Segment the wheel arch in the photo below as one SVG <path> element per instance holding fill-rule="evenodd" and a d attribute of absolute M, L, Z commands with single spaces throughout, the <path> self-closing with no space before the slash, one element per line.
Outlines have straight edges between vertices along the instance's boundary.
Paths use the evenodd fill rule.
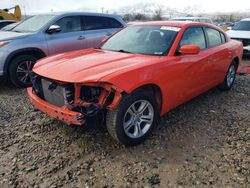
<path fill-rule="evenodd" d="M 236 56 L 236 57 L 233 58 L 233 63 L 234 61 L 237 65 L 237 69 L 238 69 L 240 62 L 240 58 Z"/>
<path fill-rule="evenodd" d="M 46 53 L 42 50 L 38 48 L 25 48 L 23 49 L 17 50 L 11 53 L 10 53 L 5 62 L 4 67 L 4 75 L 7 76 L 8 76 L 9 72 L 9 66 L 12 60 L 17 57 L 23 55 L 29 55 L 33 56 L 38 59 L 40 59 L 44 57 L 46 57 Z"/>
<path fill-rule="evenodd" d="M 151 93 L 155 96 L 157 104 L 158 104 L 159 111 L 161 112 L 162 108 L 162 103 L 163 99 L 162 90 L 157 84 L 151 83 L 147 83 L 149 84 L 144 84 L 136 88 L 135 88 L 130 92 L 128 93 L 131 93 L 139 89 L 142 89 Z"/>

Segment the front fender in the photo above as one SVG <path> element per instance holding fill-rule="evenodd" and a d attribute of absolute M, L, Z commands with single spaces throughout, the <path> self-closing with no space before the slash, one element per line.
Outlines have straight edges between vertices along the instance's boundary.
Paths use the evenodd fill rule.
<path fill-rule="evenodd" d="M 156 85 L 160 88 L 159 78 L 157 72 L 157 71 L 152 72 L 152 68 L 148 67 L 146 69 L 144 66 L 144 68 L 127 71 L 113 73 L 113 74 L 106 76 L 100 80 L 103 82 L 106 82 L 114 85 L 120 88 L 127 93 L 130 93 L 136 89 L 140 87 L 145 85 L 152 84 Z"/>

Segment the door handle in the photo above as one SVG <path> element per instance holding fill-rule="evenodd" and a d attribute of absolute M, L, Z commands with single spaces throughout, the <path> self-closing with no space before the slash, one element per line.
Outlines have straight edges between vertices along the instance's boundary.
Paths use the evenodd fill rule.
<path fill-rule="evenodd" d="M 84 40 L 86 37 L 82 35 L 83 36 L 79 36 L 78 39 L 79 40 Z"/>

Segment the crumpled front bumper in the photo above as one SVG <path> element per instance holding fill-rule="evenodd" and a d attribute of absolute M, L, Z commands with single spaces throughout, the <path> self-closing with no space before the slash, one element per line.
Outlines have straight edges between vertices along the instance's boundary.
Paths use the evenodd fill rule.
<path fill-rule="evenodd" d="M 37 95 L 33 93 L 33 89 L 31 87 L 26 89 L 30 100 L 33 105 L 34 106 L 41 111 L 50 116 L 57 119 L 65 122 L 68 123 L 76 125 L 82 125 L 84 122 L 84 117 L 81 113 L 73 111 L 70 110 L 63 107 L 54 106 L 38 97 Z"/>

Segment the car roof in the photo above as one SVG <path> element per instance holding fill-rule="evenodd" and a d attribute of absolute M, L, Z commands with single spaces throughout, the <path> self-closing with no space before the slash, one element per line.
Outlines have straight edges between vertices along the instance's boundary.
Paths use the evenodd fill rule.
<path fill-rule="evenodd" d="M 64 16 L 79 15 L 94 16 L 99 16 L 114 17 L 121 17 L 121 16 L 113 14 L 96 13 L 85 12 L 55 12 L 53 13 L 42 14 L 36 15 L 33 16 L 45 15 Z"/>
<path fill-rule="evenodd" d="M 148 26 L 152 25 L 153 26 L 167 26 L 178 27 L 183 28 L 181 27 L 196 26 L 205 26 L 216 27 L 213 25 L 208 23 L 198 22 L 194 22 L 178 21 L 151 21 L 149 22 L 141 22 L 137 24 L 132 24 L 132 26 L 143 25 Z"/>
<path fill-rule="evenodd" d="M 250 21 L 250 18 L 244 18 L 246 19 L 242 19 L 241 21 Z"/>

